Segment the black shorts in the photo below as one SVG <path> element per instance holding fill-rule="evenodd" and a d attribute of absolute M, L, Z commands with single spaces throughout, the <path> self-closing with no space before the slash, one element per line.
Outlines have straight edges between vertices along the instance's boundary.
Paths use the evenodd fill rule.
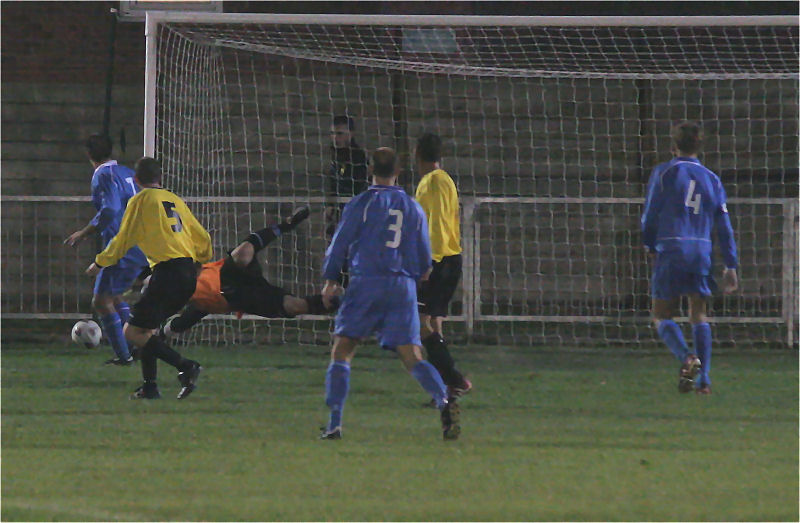
<path fill-rule="evenodd" d="M 197 276 L 196 264 L 192 258 L 177 258 L 156 264 L 153 269 L 149 284 L 139 301 L 133 305 L 128 323 L 134 326 L 147 329 L 155 329 L 165 320 L 182 309 L 189 300 L 195 291 Z"/>
<path fill-rule="evenodd" d="M 433 270 L 428 280 L 421 283 L 418 294 L 419 312 L 435 317 L 446 317 L 449 303 L 453 296 L 460 280 L 462 271 L 462 255 L 444 256 L 440 262 L 433 262 Z"/>
<path fill-rule="evenodd" d="M 230 256 L 227 256 L 220 271 L 220 284 L 221 292 L 233 310 L 268 318 L 289 317 L 283 306 L 283 297 L 289 293 L 282 288 L 273 285 L 264 279 L 261 267 L 255 256 L 249 265 L 243 269 L 238 267 Z"/>

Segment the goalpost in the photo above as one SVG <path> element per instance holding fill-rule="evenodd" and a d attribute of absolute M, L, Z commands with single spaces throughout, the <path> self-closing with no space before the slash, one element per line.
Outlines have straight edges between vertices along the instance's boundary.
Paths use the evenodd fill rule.
<path fill-rule="evenodd" d="M 163 159 L 168 184 L 190 200 L 201 221 L 209 227 L 218 255 L 252 229 L 304 202 L 319 208 L 332 200 L 326 194 L 331 120 L 335 114 L 348 114 L 356 119 L 356 135 L 369 151 L 385 145 L 399 150 L 405 166 L 401 181 L 411 190 L 419 179 L 412 158 L 414 140 L 424 130 L 439 133 L 445 141 L 444 168 L 453 175 L 461 194 L 464 278 L 451 310 L 449 328 L 478 342 L 509 344 L 642 345 L 655 340 L 649 324 L 648 267 L 643 255 L 638 231 L 644 190 L 651 168 L 669 158 L 669 127 L 679 119 L 701 120 L 707 135 L 702 161 L 721 176 L 726 186 L 741 259 L 741 292 L 712 300 L 716 337 L 723 344 L 793 343 L 797 320 L 797 64 L 798 30 L 794 17 L 528 17 L 285 15 L 148 13 L 145 152 Z M 305 226 L 268 251 L 265 263 L 269 279 L 300 295 L 318 291 L 325 243 L 321 213 L 315 213 Z M 297 319 L 252 323 L 250 339 L 329 339 L 329 320 Z M 242 340 L 223 320 L 198 331 L 194 340 Z"/>
<path fill-rule="evenodd" d="M 656 341 L 649 320 L 649 268 L 640 243 L 639 224 L 646 182 L 653 166 L 669 159 L 669 126 L 682 119 L 699 120 L 707 130 L 702 162 L 720 175 L 727 189 L 741 262 L 741 291 L 711 300 L 716 341 L 724 345 L 772 345 L 797 343 L 798 228 L 798 29 L 795 17 L 534 17 L 279 15 L 149 12 L 146 19 L 145 153 L 162 159 L 167 186 L 183 196 L 211 234 L 218 258 L 252 230 L 289 213 L 295 205 L 310 204 L 315 212 L 307 222 L 266 250 L 266 278 L 300 296 L 319 292 L 325 240 L 321 208 L 345 201 L 327 195 L 331 118 L 345 113 L 355 118 L 357 139 L 370 151 L 382 145 L 396 148 L 403 162 L 402 183 L 411 191 L 420 178 L 413 165 L 413 142 L 424 131 L 437 132 L 445 142 L 443 165 L 456 181 L 461 197 L 464 274 L 446 329 L 452 336 L 480 343 L 644 346 Z M 31 245 L 12 224 L 30 218 L 55 222 L 87 205 L 85 197 L 3 196 L 3 318 L 84 318 L 90 311 L 82 271 L 85 260 L 57 248 L 64 237 L 44 238 L 48 230 L 35 231 L 32 249 L 58 257 L 44 267 L 22 263 Z M 260 321 L 208 319 L 189 336 L 190 342 L 328 342 L 331 323 L 328 317 Z"/>

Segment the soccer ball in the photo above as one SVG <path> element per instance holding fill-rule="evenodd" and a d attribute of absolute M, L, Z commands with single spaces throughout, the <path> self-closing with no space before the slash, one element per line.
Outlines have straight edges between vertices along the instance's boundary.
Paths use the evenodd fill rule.
<path fill-rule="evenodd" d="M 71 334 L 72 340 L 76 343 L 84 345 L 87 348 L 92 349 L 98 346 L 102 337 L 102 332 L 98 324 L 92 320 L 80 320 L 73 326 Z"/>

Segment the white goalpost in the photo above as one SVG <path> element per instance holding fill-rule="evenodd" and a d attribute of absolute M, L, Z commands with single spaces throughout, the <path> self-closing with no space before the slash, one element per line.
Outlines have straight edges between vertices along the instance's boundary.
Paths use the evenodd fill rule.
<path fill-rule="evenodd" d="M 641 255 L 638 228 L 644 186 L 651 167 L 669 158 L 668 127 L 679 119 L 701 120 L 709 135 L 703 161 L 722 176 L 728 188 L 742 261 L 742 293 L 713 301 L 719 340 L 733 343 L 793 342 L 797 277 L 796 223 L 797 109 L 797 26 L 793 17 L 472 17 L 198 14 L 148 14 L 146 152 L 162 157 L 177 191 L 197 198 L 220 251 L 264 220 L 300 202 L 324 203 L 329 124 L 334 115 L 346 113 L 358 120 L 360 138 L 369 149 L 388 144 L 402 153 L 406 162 L 403 181 L 410 189 L 419 178 L 409 159 L 415 137 L 425 130 L 438 132 L 449 145 L 443 164 L 456 179 L 462 199 L 464 278 L 452 311 L 455 328 L 478 342 L 642 345 L 653 340 L 648 324 L 648 268 Z M 296 292 L 311 292 L 319 283 L 319 266 L 325 244 L 317 214 L 306 229 L 266 257 L 271 276 Z M 301 321 L 275 321 L 275 333 L 304 328 Z M 304 327 L 326 339 L 328 324 Z"/>
<path fill-rule="evenodd" d="M 384 145 L 397 149 L 403 162 L 401 181 L 410 192 L 421 178 L 412 165 L 414 141 L 423 131 L 437 132 L 445 143 L 443 165 L 456 182 L 461 197 L 464 270 L 461 287 L 451 305 L 448 333 L 477 343 L 640 347 L 656 341 L 649 320 L 649 268 L 640 242 L 639 220 L 650 169 L 670 158 L 669 128 L 682 119 L 701 121 L 707 134 L 701 161 L 723 178 L 740 253 L 740 293 L 711 299 L 716 340 L 723 345 L 761 346 L 797 343 L 798 229 L 798 30 L 796 17 L 553 17 L 285 15 L 149 12 L 146 19 L 145 154 L 161 159 L 168 187 L 182 195 L 211 234 L 218 258 L 252 230 L 289 213 L 295 205 L 311 204 L 313 216 L 294 233 L 283 237 L 263 253 L 266 278 L 300 296 L 318 292 L 326 242 L 321 207 L 348 200 L 328 193 L 332 117 L 345 113 L 355 119 L 357 140 L 369 151 Z M 328 342 L 331 322 L 327 316 L 261 321 L 215 317 L 196 327 L 189 342 Z M 18 301 L 3 299 L 3 317 L 30 312 L 15 309 Z"/>

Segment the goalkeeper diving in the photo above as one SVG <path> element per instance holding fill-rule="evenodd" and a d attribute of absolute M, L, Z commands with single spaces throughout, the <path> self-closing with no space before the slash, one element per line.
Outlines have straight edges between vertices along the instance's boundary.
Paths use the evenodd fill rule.
<path fill-rule="evenodd" d="M 209 314 L 244 313 L 269 318 L 291 318 L 301 314 L 325 314 L 335 311 L 339 304 L 338 295 L 329 300 L 318 294 L 304 297 L 297 297 L 280 287 L 273 285 L 263 277 L 262 269 L 256 255 L 280 235 L 291 231 L 310 215 L 309 207 L 304 206 L 295 210 L 292 216 L 278 223 L 252 233 L 223 259 L 202 265 L 199 270 L 196 289 L 183 313 L 168 320 L 158 332 L 167 337 L 185 332 Z"/>

